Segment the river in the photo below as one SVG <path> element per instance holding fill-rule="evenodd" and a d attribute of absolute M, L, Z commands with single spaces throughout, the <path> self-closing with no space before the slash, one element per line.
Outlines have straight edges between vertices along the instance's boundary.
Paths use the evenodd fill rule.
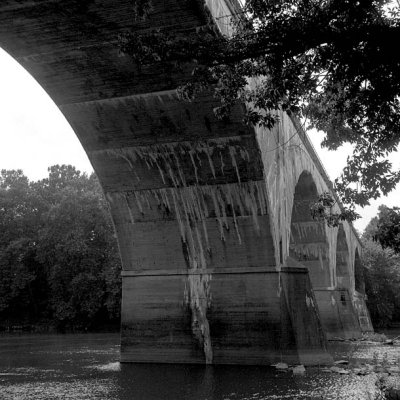
<path fill-rule="evenodd" d="M 126 400 L 240 400 L 295 399 L 358 399 L 366 400 L 372 399 L 375 391 L 376 374 L 372 373 L 365 376 L 359 376 L 353 373 L 346 375 L 323 371 L 323 368 L 307 368 L 305 375 L 295 376 L 290 372 L 280 372 L 270 367 L 212 366 L 137 364 L 119 364 L 119 334 L 68 334 L 66 335 L 0 335 L 0 399 L 25 400 L 63 399 L 78 400 L 85 399 Z M 386 346 L 363 342 L 336 342 L 330 344 L 330 349 L 336 360 L 346 357 L 355 364 L 386 359 L 391 366 L 400 363 L 400 346 Z"/>

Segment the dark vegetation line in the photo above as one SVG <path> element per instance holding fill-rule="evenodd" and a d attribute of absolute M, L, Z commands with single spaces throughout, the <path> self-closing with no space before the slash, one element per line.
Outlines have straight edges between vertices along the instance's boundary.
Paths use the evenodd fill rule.
<path fill-rule="evenodd" d="M 96 176 L 83 174 L 70 165 L 56 165 L 49 168 L 49 177 L 32 183 L 20 170 L 2 170 L 0 177 L 0 330 L 70 331 L 103 330 L 119 330 L 121 286 L 120 273 L 121 268 L 116 239 L 105 199 Z"/>

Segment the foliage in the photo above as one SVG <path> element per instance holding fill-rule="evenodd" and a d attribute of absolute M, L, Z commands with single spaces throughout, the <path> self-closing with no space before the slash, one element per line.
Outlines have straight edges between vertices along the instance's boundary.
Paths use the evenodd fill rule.
<path fill-rule="evenodd" d="M 390 208 L 385 206 L 380 206 L 378 216 L 376 220 L 376 225 L 375 232 L 373 236 L 374 240 L 378 241 L 383 248 L 391 248 L 395 252 L 399 254 L 400 252 L 400 209 L 397 207 Z"/>
<path fill-rule="evenodd" d="M 308 121 L 310 127 L 325 132 L 324 147 L 336 149 L 346 142 L 353 144 L 354 151 L 335 186 L 344 203 L 365 206 L 369 201 L 389 192 L 400 180 L 400 171 L 394 171 L 386 155 L 396 150 L 400 140 L 400 53 L 393 50 L 393 46 L 400 38 L 400 16 L 399 7 L 386 0 L 344 1 L 318 0 L 246 0 L 244 8 L 223 22 L 232 24 L 235 32 L 229 38 L 220 34 L 212 23 L 192 31 L 148 30 L 144 34 L 133 31 L 121 35 L 120 44 L 122 51 L 130 55 L 137 65 L 160 63 L 180 68 L 184 65 L 192 66 L 192 73 L 179 92 L 184 99 L 191 100 L 200 92 L 213 90 L 220 105 L 214 110 L 219 118 L 227 117 L 233 105 L 239 102 L 246 105 L 245 122 L 270 128 L 278 121 L 276 110 L 282 110 Z M 136 9 L 146 8 L 141 17 L 150 11 L 151 2 L 144 0 L 134 0 Z M 249 86 L 249 78 L 254 78 Z"/>
<path fill-rule="evenodd" d="M 372 218 L 364 230 L 362 237 L 366 240 L 372 241 L 375 239 L 377 230 L 378 222 L 378 216 L 377 218 L 376 216 Z"/>
<path fill-rule="evenodd" d="M 133 14 L 135 19 L 142 19 L 146 18 L 151 10 L 153 9 L 151 0 L 135 0 L 133 3 Z"/>
<path fill-rule="evenodd" d="M 360 216 L 352 209 L 344 209 L 343 211 L 339 212 L 334 211 L 334 207 L 337 203 L 331 193 L 327 192 L 322 192 L 324 193 L 320 194 L 316 202 L 312 203 L 310 209 L 313 219 L 320 220 L 325 220 L 329 226 L 333 227 L 337 227 L 345 220 L 349 221 L 353 221 Z"/>
<path fill-rule="evenodd" d="M 364 267 L 365 290 L 367 295 L 367 303 L 374 327 L 388 327 L 392 321 L 400 321 L 400 293 L 398 289 L 400 286 L 400 257 L 389 249 L 383 249 L 377 242 L 363 238 L 364 244 L 364 250 L 362 260 Z"/>
<path fill-rule="evenodd" d="M 364 248 L 363 262 L 365 267 L 366 292 L 368 297 L 369 309 L 373 320 L 377 325 L 386 326 L 394 319 L 400 322 L 400 294 L 399 290 L 400 284 L 400 219 L 399 210 L 396 208 L 389 208 L 381 204 L 378 216 L 373 218 L 367 226 L 363 234 Z"/>
<path fill-rule="evenodd" d="M 32 253 L 34 244 L 24 237 L 19 240 L 15 240 L 9 243 L 6 247 L 2 249 L 0 256 L 0 313 L 7 314 L 25 314 L 25 308 L 28 304 L 31 290 L 31 285 L 35 278 L 34 270 L 32 267 Z"/>
<path fill-rule="evenodd" d="M 49 168 L 48 178 L 32 183 L 19 171 L 2 171 L 0 178 L 0 320 L 33 323 L 49 321 L 60 329 L 71 328 L 94 328 L 103 322 L 118 323 L 120 299 L 120 264 L 116 242 L 106 204 L 96 177 L 82 174 L 71 166 L 57 165 Z"/>

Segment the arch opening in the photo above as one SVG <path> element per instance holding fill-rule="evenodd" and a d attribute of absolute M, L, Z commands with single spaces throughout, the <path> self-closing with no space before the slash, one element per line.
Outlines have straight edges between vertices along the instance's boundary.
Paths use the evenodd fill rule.
<path fill-rule="evenodd" d="M 300 176 L 296 186 L 295 191 L 292 210 L 290 243 L 289 250 L 289 263 L 300 265 L 308 269 L 313 288 L 323 288 L 331 286 L 331 277 L 329 267 L 329 250 L 325 228 L 325 222 L 319 221 L 313 219 L 310 211 L 310 204 L 315 201 L 318 195 L 316 186 L 312 176 L 309 172 L 304 171 Z"/>
<path fill-rule="evenodd" d="M 350 287 L 349 259 L 349 252 L 345 233 L 342 225 L 340 225 L 338 230 L 337 237 L 336 260 L 336 269 L 337 287 L 341 289 L 349 289 Z"/>
<path fill-rule="evenodd" d="M 354 268 L 354 275 L 355 289 L 358 293 L 363 294 L 365 294 L 365 285 L 363 268 L 360 256 L 357 248 L 355 253 Z"/>

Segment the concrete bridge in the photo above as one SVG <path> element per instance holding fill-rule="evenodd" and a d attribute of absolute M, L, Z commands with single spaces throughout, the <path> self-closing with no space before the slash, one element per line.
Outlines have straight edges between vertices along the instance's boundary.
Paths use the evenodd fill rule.
<path fill-rule="evenodd" d="M 326 338 L 359 336 L 363 330 L 372 330 L 365 303 L 360 261 L 361 245 L 351 225 L 344 223 L 336 229 L 310 218 L 309 204 L 322 192 L 331 190 L 331 184 L 306 135 L 297 121 L 283 115 L 273 131 L 242 125 L 243 109 L 238 105 L 229 121 L 218 121 L 213 114 L 214 100 L 206 95 L 189 104 L 178 101 L 176 87 L 184 81 L 184 74 L 154 64 L 137 71 L 128 56 L 119 54 L 116 35 L 128 29 L 144 30 L 161 26 L 175 32 L 184 32 L 205 24 L 209 14 L 225 34 L 230 34 L 226 16 L 234 13 L 238 4 L 233 0 L 153 0 L 154 9 L 149 19 L 136 24 L 132 19 L 132 0 L 2 0 L 0 6 L 0 45 L 31 73 L 59 107 L 77 134 L 91 161 L 107 197 L 117 233 L 123 266 L 123 280 L 121 360 L 137 362 L 231 363 L 266 364 L 276 361 L 311 364 L 327 361 Z"/>

